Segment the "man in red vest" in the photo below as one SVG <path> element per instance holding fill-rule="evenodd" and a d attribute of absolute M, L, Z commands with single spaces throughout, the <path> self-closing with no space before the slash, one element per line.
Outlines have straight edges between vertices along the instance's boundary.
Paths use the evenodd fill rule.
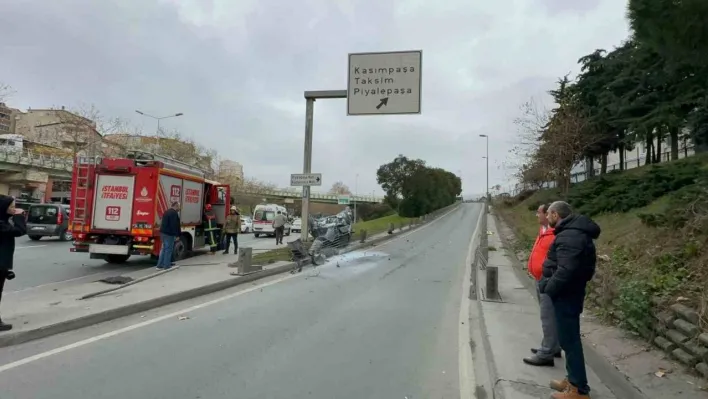
<path fill-rule="evenodd" d="M 554 229 L 548 225 L 547 213 L 549 205 L 545 204 L 538 207 L 536 215 L 540 225 L 540 229 L 528 261 L 528 271 L 536 281 L 536 286 L 537 296 L 540 306 L 540 314 L 543 337 L 540 348 L 532 348 L 531 351 L 533 355 L 523 359 L 524 363 L 536 366 L 554 366 L 554 357 L 560 357 L 561 353 L 556 326 L 554 307 L 552 300 L 548 295 L 540 293 L 539 288 L 539 283 L 542 277 L 542 266 L 550 247 L 554 240 Z"/>

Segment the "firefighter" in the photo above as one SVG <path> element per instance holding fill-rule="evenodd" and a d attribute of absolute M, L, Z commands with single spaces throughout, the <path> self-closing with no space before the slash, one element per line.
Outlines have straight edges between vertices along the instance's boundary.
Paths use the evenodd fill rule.
<path fill-rule="evenodd" d="M 234 244 L 234 254 L 238 253 L 238 234 L 240 231 L 241 226 L 240 213 L 236 206 L 232 206 L 230 209 L 230 214 L 227 216 L 223 226 L 222 233 L 223 238 L 224 236 L 224 254 L 228 254 L 231 240 Z"/>
<path fill-rule="evenodd" d="M 204 220 L 204 230 L 206 241 L 210 248 L 210 256 L 216 253 L 218 246 L 219 239 L 218 236 L 218 227 L 217 227 L 215 214 L 213 213 L 211 204 L 207 204 L 205 207 Z"/>

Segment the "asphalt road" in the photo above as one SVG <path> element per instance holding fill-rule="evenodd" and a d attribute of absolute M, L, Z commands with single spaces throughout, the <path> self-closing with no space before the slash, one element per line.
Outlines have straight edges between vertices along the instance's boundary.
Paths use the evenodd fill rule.
<path fill-rule="evenodd" d="M 327 263 L 317 276 L 309 269 L 298 275 L 277 276 L 207 297 L 77 331 L 0 350 L 0 391 L 3 399 L 179 399 L 380 398 L 460 398 L 459 352 L 460 304 L 467 252 L 480 210 L 480 204 L 463 204 L 461 209 L 419 230 L 370 250 L 350 253 Z"/>
<path fill-rule="evenodd" d="M 132 257 L 127 263 L 118 265 L 106 263 L 105 261 L 90 259 L 88 254 L 74 253 L 68 252 L 71 247 L 71 242 L 62 242 L 55 238 L 44 238 L 39 241 L 32 241 L 26 237 L 22 237 L 17 240 L 14 264 L 17 278 L 6 285 L 6 293 L 69 280 L 96 280 L 109 276 L 154 266 L 154 261 L 150 261 L 149 257 Z M 276 248 L 275 239 L 267 237 L 256 238 L 251 234 L 240 234 L 239 239 L 239 246 L 268 250 Z M 293 233 L 288 237 L 283 238 L 285 242 L 299 238 L 299 233 Z"/>

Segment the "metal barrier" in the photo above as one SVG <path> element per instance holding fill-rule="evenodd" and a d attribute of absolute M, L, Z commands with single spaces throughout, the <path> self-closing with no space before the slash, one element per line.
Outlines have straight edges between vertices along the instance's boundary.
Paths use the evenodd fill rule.
<path fill-rule="evenodd" d="M 484 294 L 485 300 L 496 300 L 500 299 L 498 288 L 498 267 L 489 265 L 489 245 L 488 236 L 489 238 L 488 222 L 489 208 L 486 202 L 481 215 L 479 243 L 474 255 L 474 261 L 473 265 L 479 270 L 485 272 L 485 281 Z M 472 281 L 475 291 L 474 295 L 476 298 L 476 286 L 478 283 L 476 273 L 476 269 L 472 277 Z M 469 296 L 473 297 L 472 292 Z"/>

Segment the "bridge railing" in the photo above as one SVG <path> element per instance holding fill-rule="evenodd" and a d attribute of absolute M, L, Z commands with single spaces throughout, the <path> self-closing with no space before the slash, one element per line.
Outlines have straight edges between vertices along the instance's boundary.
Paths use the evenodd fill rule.
<path fill-rule="evenodd" d="M 235 194 L 255 195 L 269 197 L 267 196 L 293 198 L 301 198 L 301 192 L 282 190 L 268 190 L 264 191 L 242 191 Z M 349 196 L 351 202 L 368 202 L 372 203 L 377 202 L 381 202 L 384 198 L 373 196 Z M 310 199 L 328 200 L 337 201 L 339 197 L 338 195 L 315 193 L 310 192 Z"/>
<path fill-rule="evenodd" d="M 72 156 L 62 156 L 48 155 L 34 152 L 26 148 L 15 150 L 11 148 L 4 148 L 0 147 L 0 162 L 9 163 L 20 165 L 24 165 L 48 169 L 59 170 L 67 172 L 71 172 L 73 167 Z"/>

